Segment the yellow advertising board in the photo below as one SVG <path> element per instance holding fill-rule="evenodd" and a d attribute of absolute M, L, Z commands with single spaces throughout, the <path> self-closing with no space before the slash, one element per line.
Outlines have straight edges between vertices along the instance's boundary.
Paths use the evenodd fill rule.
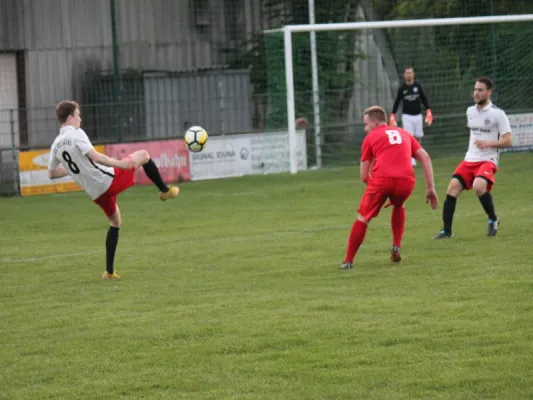
<path fill-rule="evenodd" d="M 19 154 L 19 160 L 20 182 L 21 192 L 22 196 L 26 196 L 47 194 L 79 191 L 83 189 L 69 176 L 60 179 L 50 180 L 48 176 L 48 163 L 50 154 L 50 150 L 37 150 L 33 151 L 24 151 Z M 101 153 L 105 154 L 105 146 L 94 146 L 95 150 Z"/>

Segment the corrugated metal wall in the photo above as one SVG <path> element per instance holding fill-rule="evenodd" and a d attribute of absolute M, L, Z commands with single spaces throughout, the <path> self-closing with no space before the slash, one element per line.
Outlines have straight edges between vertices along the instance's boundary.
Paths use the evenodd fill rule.
<path fill-rule="evenodd" d="M 0 97 L 0 148 L 10 148 L 14 145 L 18 145 L 18 113 L 9 111 L 9 110 L 18 108 L 17 80 L 16 59 L 15 55 L 7 53 L 5 54 L 0 53 L 0 93 L 3 93 Z M 17 132 L 15 136 L 13 141 L 13 132 Z"/>
<path fill-rule="evenodd" d="M 0 12 L 8 16 L 1 19 L 12 22 L 13 27 L 5 26 L 0 27 L 0 49 L 26 49 L 26 74 L 27 84 L 26 103 L 30 146 L 47 145 L 56 134 L 57 124 L 54 118 L 54 105 L 59 101 L 66 98 L 80 99 L 87 74 L 109 73 L 113 66 L 110 0 L 2 0 L 0 4 Z M 187 71 L 212 68 L 223 65 L 227 62 L 228 54 L 238 42 L 260 28 L 261 20 L 261 0 L 116 0 L 116 8 L 120 69 L 178 71 Z"/>
<path fill-rule="evenodd" d="M 25 47 L 24 34 L 24 26 L 23 1 L 19 0 L 0 0 L 0 50 L 13 50 L 22 49 Z"/>
<path fill-rule="evenodd" d="M 28 145 L 32 147 L 48 146 L 57 133 L 54 106 L 60 100 L 70 98 L 86 103 L 87 93 L 100 91 L 97 102 L 112 102 L 114 98 L 109 86 L 98 88 L 98 84 L 112 74 L 113 64 L 112 30 L 110 0 L 0 0 L 0 14 L 6 23 L 0 25 L 0 50 L 24 50 L 26 84 L 25 97 Z M 262 0 L 116 0 L 116 15 L 120 72 L 132 71 L 140 76 L 140 87 L 144 86 L 147 95 L 162 82 L 147 87 L 142 77 L 146 71 L 180 72 L 214 69 L 225 65 L 241 44 L 242 40 L 265 28 Z M 202 108 L 217 109 L 221 107 L 219 85 L 198 85 L 199 76 L 189 75 L 190 82 L 185 84 L 182 78 L 173 78 L 171 85 L 179 92 L 172 94 L 176 99 L 176 104 L 164 104 L 164 97 L 158 106 L 171 109 L 193 104 L 203 107 L 187 113 L 193 116 L 202 113 L 207 130 L 218 132 L 230 132 L 249 129 L 252 118 L 262 112 L 261 106 L 250 104 L 251 88 L 242 74 L 232 81 L 223 73 L 213 72 L 209 81 L 218 73 L 218 81 L 228 93 L 224 117 L 219 113 L 203 112 Z M 357 84 L 354 89 L 348 122 L 359 122 L 364 108 L 370 104 L 377 103 L 389 106 L 392 86 L 397 75 L 383 62 L 388 60 L 387 45 L 379 42 L 379 37 L 371 33 L 361 37 L 360 48 L 369 56 L 364 60 L 358 60 L 356 67 Z M 132 114 L 136 113 L 135 128 L 124 127 L 124 132 L 129 138 L 144 134 L 152 122 L 143 120 L 155 114 L 131 105 Z M 193 118 L 180 113 L 177 129 Z M 185 98 L 180 88 L 188 85 L 196 91 Z M 97 110 L 92 106 L 93 126 L 104 110 Z M 362 0 L 364 9 L 371 9 L 370 0 Z M 110 125 L 106 122 L 99 127 L 103 132 Z M 358 16 L 373 18 L 361 10 Z M 145 101 L 139 97 L 135 101 Z"/>
<path fill-rule="evenodd" d="M 155 138 L 178 135 L 189 127 L 195 125 L 201 125 L 209 132 L 215 134 L 246 132 L 251 130 L 251 88 L 249 74 L 241 70 L 226 70 L 196 74 L 181 74 L 177 76 L 166 76 L 159 74 L 147 75 L 144 81 L 144 99 L 146 119 L 146 135 L 150 138 Z M 164 132 L 169 126 L 174 128 L 174 132 Z"/>
<path fill-rule="evenodd" d="M 19 145 L 19 133 L 18 114 L 17 110 L 18 106 L 17 75 L 16 55 L 9 53 L 0 53 L 0 195 L 6 194 L 10 195 L 16 193 L 18 176 L 17 171 L 17 152 L 13 150 Z"/>

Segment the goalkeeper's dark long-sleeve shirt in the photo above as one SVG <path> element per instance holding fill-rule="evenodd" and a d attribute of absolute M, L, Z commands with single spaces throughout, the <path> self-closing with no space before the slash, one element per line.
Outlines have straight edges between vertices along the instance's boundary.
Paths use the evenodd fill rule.
<path fill-rule="evenodd" d="M 417 115 L 421 114 L 421 104 L 422 102 L 426 110 L 430 109 L 429 103 L 421 84 L 416 81 L 414 81 L 412 85 L 407 85 L 405 82 L 399 89 L 393 105 L 392 113 L 395 115 L 402 100 L 402 110 L 403 114 L 413 115 Z"/>

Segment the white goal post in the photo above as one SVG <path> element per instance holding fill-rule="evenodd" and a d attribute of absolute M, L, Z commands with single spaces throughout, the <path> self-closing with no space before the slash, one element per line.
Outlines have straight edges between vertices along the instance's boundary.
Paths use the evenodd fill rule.
<path fill-rule="evenodd" d="M 382 21 L 321 24 L 288 25 L 278 29 L 265 30 L 264 33 L 283 33 L 284 41 L 284 57 L 286 88 L 287 118 L 290 153 L 290 173 L 297 173 L 296 143 L 297 139 L 296 133 L 295 96 L 293 62 L 293 47 L 292 34 L 298 32 L 302 33 L 309 32 L 360 30 L 391 28 L 408 28 L 481 24 L 492 24 L 533 21 L 533 14 L 523 14 L 521 15 L 448 18 L 404 20 Z M 316 70 L 317 66 L 316 60 L 312 60 L 313 76 L 313 98 L 318 100 L 318 87 L 319 83 L 316 78 L 318 74 Z M 320 140 L 316 140 L 315 145 L 315 150 L 317 158 L 317 166 L 322 165 L 321 158 Z M 319 101 L 313 104 L 315 121 L 319 121 Z M 316 55 L 316 48 L 311 52 Z"/>

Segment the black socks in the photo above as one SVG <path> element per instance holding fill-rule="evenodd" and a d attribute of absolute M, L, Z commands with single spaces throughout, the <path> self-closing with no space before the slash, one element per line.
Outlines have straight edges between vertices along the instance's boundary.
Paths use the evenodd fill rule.
<path fill-rule="evenodd" d="M 151 158 L 147 163 L 143 165 L 143 169 L 150 180 L 158 187 L 161 192 L 168 192 L 169 188 L 167 186 L 164 182 L 156 165 Z"/>
<path fill-rule="evenodd" d="M 486 192 L 481 196 L 480 195 L 479 200 L 488 216 L 490 220 L 495 221 L 497 218 L 496 214 L 495 214 L 493 201 L 490 192 Z"/>
<path fill-rule="evenodd" d="M 447 194 L 444 204 L 443 209 L 443 221 L 444 225 L 443 230 L 447 233 L 451 234 L 452 230 L 452 226 L 453 218 L 456 206 L 457 198 Z"/>
<path fill-rule="evenodd" d="M 106 270 L 109 274 L 113 274 L 114 270 L 114 261 L 116 248 L 118 243 L 119 233 L 119 228 L 111 226 L 110 227 L 107 234 L 106 241 Z"/>
<path fill-rule="evenodd" d="M 443 230 L 447 233 L 452 233 L 452 228 L 453 216 L 455 211 L 457 199 L 451 195 L 447 195 L 444 203 L 443 210 L 443 221 L 444 225 Z M 493 201 L 490 192 L 486 192 L 481 196 L 479 196 L 479 200 L 490 220 L 494 221 L 498 218 L 495 213 Z"/>

